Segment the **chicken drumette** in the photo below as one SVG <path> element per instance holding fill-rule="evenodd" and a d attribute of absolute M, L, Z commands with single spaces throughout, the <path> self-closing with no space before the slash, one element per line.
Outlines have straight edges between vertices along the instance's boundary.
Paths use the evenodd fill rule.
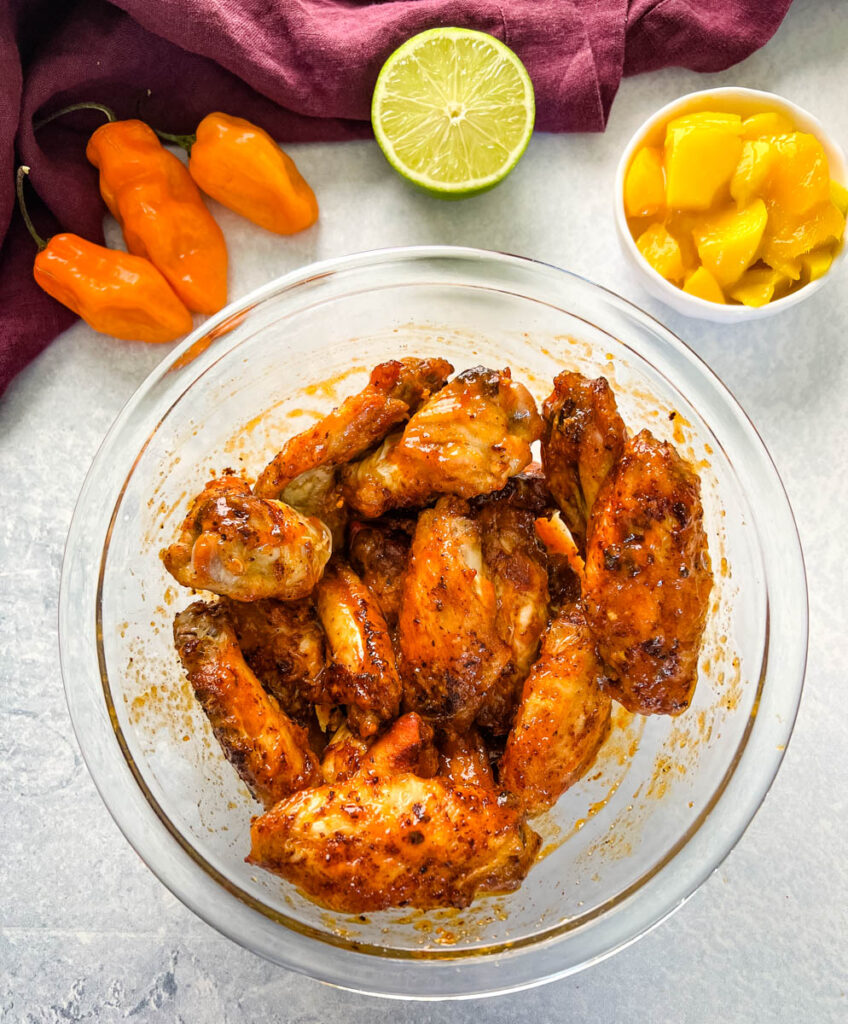
<path fill-rule="evenodd" d="M 265 598 L 294 600 L 305 597 L 313 590 L 331 553 L 331 533 L 321 520 L 302 515 L 285 503 L 254 496 L 245 482 L 237 477 L 225 476 L 209 482 L 193 502 L 182 527 L 179 539 L 161 554 L 165 567 L 184 586 L 205 590 L 241 601 L 253 601 Z"/>
<path fill-rule="evenodd" d="M 309 897 L 337 912 L 361 913 L 399 906 L 426 908 L 468 905 L 477 893 L 514 890 L 528 873 L 541 840 L 525 823 L 515 801 L 503 794 L 481 773 L 467 777 L 469 757 L 463 752 L 463 763 L 435 777 L 431 731 L 415 713 L 402 717 L 372 746 L 353 777 L 308 789 L 282 801 L 252 823 L 249 862 L 281 875 L 302 889 Z"/>
<path fill-rule="evenodd" d="M 256 798 L 267 807 L 293 792 L 318 782 L 320 777 L 318 762 L 308 745 L 306 731 L 291 720 L 272 695 L 266 692 L 243 658 L 229 612 L 223 604 L 210 604 L 197 601 L 177 615 L 174 622 L 175 645 L 194 691 L 225 754 Z"/>

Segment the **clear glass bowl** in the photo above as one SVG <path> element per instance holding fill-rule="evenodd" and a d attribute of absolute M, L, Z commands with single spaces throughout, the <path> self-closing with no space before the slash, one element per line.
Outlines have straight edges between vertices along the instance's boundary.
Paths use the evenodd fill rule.
<path fill-rule="evenodd" d="M 730 394 L 704 364 L 663 326 L 619 297 L 567 272 L 528 260 L 464 248 L 411 248 L 356 255 L 318 264 L 265 286 L 211 320 L 166 358 L 130 400 L 102 445 L 83 488 L 68 539 L 60 605 L 60 643 L 68 704 L 83 754 L 104 800 L 130 843 L 167 887 L 202 918 L 239 943 L 281 965 L 338 985 L 389 997 L 440 998 L 514 990 L 575 972 L 625 946 L 678 907 L 724 859 L 755 813 L 778 769 L 800 699 L 807 642 L 806 585 L 797 533 L 785 493 L 760 438 Z M 544 854 L 517 893 L 480 899 L 467 911 L 390 911 L 357 918 L 327 913 L 280 880 L 245 864 L 251 815 L 259 810 L 218 749 L 182 675 L 171 641 L 171 617 L 191 599 L 164 572 L 157 553 L 174 535 L 188 500 L 216 470 L 232 467 L 256 474 L 284 439 L 361 384 L 373 363 L 406 353 L 447 356 L 459 370 L 478 363 L 509 368 L 542 399 L 563 366 L 609 377 L 627 423 L 670 439 L 700 466 L 716 586 L 694 704 L 682 717 L 641 719 L 620 714 L 594 769 L 536 824 L 545 839 Z"/>

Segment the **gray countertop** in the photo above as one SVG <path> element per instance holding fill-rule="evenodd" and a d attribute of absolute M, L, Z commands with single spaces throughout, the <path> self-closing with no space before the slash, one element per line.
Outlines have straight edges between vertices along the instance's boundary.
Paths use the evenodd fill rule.
<path fill-rule="evenodd" d="M 60 338 L 16 380 L 0 403 L 0 871 L 0 1020 L 12 1022 L 155 1020 L 333 1022 L 518 1021 L 845 1021 L 848 1014 L 848 728 L 842 705 L 846 657 L 844 539 L 848 490 L 844 469 L 848 394 L 848 296 L 845 269 L 812 299 L 775 319 L 748 326 L 722 327 L 682 319 L 647 298 L 630 275 L 615 244 L 610 197 L 617 158 L 630 133 L 658 106 L 685 92 L 718 84 L 741 84 L 779 92 L 815 112 L 843 144 L 848 143 L 848 10 L 841 0 L 798 0 L 773 42 L 736 69 L 709 78 L 675 69 L 623 82 L 605 135 L 535 136 L 517 172 L 496 191 L 461 204 L 445 204 L 410 190 L 391 172 L 373 143 L 293 147 L 292 152 L 322 201 L 322 222 L 303 236 L 281 240 L 219 210 L 232 255 L 231 298 L 311 260 L 387 245 L 440 242 L 506 250 L 559 264 L 609 286 L 656 314 L 700 353 L 730 387 L 763 435 L 786 485 L 798 522 L 809 575 L 812 636 L 806 688 L 792 743 L 771 794 L 734 852 L 683 909 L 629 949 L 573 978 L 518 995 L 450 1004 L 396 1004 L 338 991 L 268 964 L 216 934 L 168 893 L 124 841 L 93 787 L 71 730 L 61 683 L 56 636 L 57 599 L 63 544 L 76 498 L 93 455 L 117 411 L 163 355 L 162 348 L 111 341 L 78 324 Z"/>

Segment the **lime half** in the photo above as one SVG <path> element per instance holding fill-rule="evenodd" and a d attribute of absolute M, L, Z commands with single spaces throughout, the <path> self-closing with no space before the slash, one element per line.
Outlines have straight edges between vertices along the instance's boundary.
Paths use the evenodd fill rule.
<path fill-rule="evenodd" d="M 461 28 L 439 27 L 418 34 L 399 47 L 385 62 L 376 81 L 372 102 L 372 123 L 375 136 L 390 164 L 406 179 L 434 194 L 445 197 L 463 197 L 489 189 L 504 179 L 519 162 L 533 131 L 535 108 L 533 86 L 521 61 L 506 45 L 487 33 Z"/>

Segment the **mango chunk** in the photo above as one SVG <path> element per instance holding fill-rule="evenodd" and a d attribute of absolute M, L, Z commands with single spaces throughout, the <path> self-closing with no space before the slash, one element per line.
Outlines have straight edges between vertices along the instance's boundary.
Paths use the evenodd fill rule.
<path fill-rule="evenodd" d="M 627 215 L 633 217 L 652 215 L 662 209 L 665 204 L 665 177 L 661 151 L 653 147 L 643 147 L 635 156 L 629 167 L 625 180 L 624 190 L 625 204 Z"/>
<path fill-rule="evenodd" d="M 716 118 L 720 115 L 704 114 L 673 120 L 668 126 L 665 139 L 666 195 L 667 205 L 672 208 L 703 211 L 711 207 L 722 187 L 728 184 L 739 162 L 742 150 L 741 119 L 708 122 L 707 117 Z"/>
<path fill-rule="evenodd" d="M 801 266 L 804 282 L 808 283 L 820 278 L 829 270 L 833 260 L 834 255 L 832 247 L 821 247 L 801 256 L 799 261 Z"/>
<path fill-rule="evenodd" d="M 830 198 L 830 179 L 827 157 L 821 144 L 813 135 L 798 132 L 776 137 L 770 141 L 776 152 L 771 169 L 766 197 L 784 208 L 787 212 L 801 214 Z"/>
<path fill-rule="evenodd" d="M 770 266 L 793 260 L 833 240 L 840 240 L 845 226 L 845 217 L 837 207 L 829 201 L 819 204 L 802 215 L 790 213 L 777 204 L 769 205 L 768 222 L 763 238 L 761 257 Z"/>
<path fill-rule="evenodd" d="M 684 291 L 690 294 L 714 303 L 725 304 L 726 301 L 721 287 L 706 267 L 701 266 L 688 276 L 683 287 Z"/>
<path fill-rule="evenodd" d="M 800 279 L 802 271 L 801 258 L 789 259 L 784 259 L 776 258 L 772 255 L 769 260 L 763 258 L 763 261 L 772 269 L 779 272 L 792 281 L 796 281 Z"/>
<path fill-rule="evenodd" d="M 763 112 L 747 118 L 742 122 L 742 138 L 747 139 L 756 139 L 769 136 L 787 134 L 794 132 L 794 126 L 788 117 L 778 112 Z"/>
<path fill-rule="evenodd" d="M 848 214 L 848 188 L 833 179 L 830 183 L 830 198 L 844 216 Z"/>
<path fill-rule="evenodd" d="M 703 111 L 679 116 L 668 123 L 667 130 L 674 130 L 684 127 L 700 127 L 707 126 L 727 128 L 741 135 L 743 122 L 740 115 L 731 113 L 711 111 Z"/>
<path fill-rule="evenodd" d="M 701 261 L 723 288 L 727 288 L 737 282 L 743 273 L 756 259 L 767 223 L 768 215 L 763 199 L 756 199 L 747 207 L 739 211 L 732 209 L 704 218 L 693 230 L 693 235 Z"/>
<path fill-rule="evenodd" d="M 769 268 L 752 268 L 744 273 L 737 284 L 730 289 L 730 296 L 739 302 L 752 307 L 762 307 L 772 300 L 780 286 L 786 287 L 786 280 L 780 273 Z"/>
<path fill-rule="evenodd" d="M 741 156 L 730 183 L 730 194 L 740 207 L 748 205 L 754 198 L 762 195 L 777 156 L 777 148 L 768 140 L 749 140 L 744 142 Z"/>
<path fill-rule="evenodd" d="M 636 243 L 639 250 L 648 263 L 663 277 L 675 283 L 681 280 L 684 276 L 685 271 L 680 247 L 677 241 L 662 224 L 652 224 L 641 234 Z"/>

